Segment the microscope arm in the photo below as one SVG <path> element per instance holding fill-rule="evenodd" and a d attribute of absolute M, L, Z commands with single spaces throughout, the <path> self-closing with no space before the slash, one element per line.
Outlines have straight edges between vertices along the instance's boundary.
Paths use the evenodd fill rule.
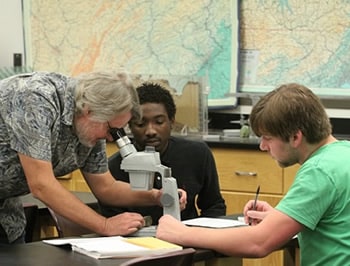
<path fill-rule="evenodd" d="M 171 176 L 171 169 L 161 164 L 159 157 L 159 153 L 157 152 L 143 151 L 145 152 L 138 152 L 131 154 L 123 159 L 121 165 L 121 169 L 128 172 L 129 176 L 130 182 L 132 189 L 139 190 L 149 190 L 153 188 L 154 177 L 154 173 L 158 172 L 161 176 L 162 184 L 162 190 L 161 203 L 163 207 L 163 213 L 171 215 L 176 219 L 181 220 L 180 212 L 179 199 L 178 189 L 176 179 Z"/>
<path fill-rule="evenodd" d="M 167 214 L 171 215 L 178 220 L 181 220 L 178 189 L 176 179 L 171 176 L 171 169 L 161 164 L 159 153 L 155 151 L 153 147 L 146 147 L 145 151 L 138 152 L 123 131 L 111 132 L 111 134 L 114 138 L 120 150 L 122 156 L 121 169 L 129 173 L 130 184 L 132 189 L 137 190 L 149 190 L 153 188 L 154 176 L 156 172 L 160 173 L 162 182 L 162 190 L 161 203 L 163 207 L 163 214 Z"/>

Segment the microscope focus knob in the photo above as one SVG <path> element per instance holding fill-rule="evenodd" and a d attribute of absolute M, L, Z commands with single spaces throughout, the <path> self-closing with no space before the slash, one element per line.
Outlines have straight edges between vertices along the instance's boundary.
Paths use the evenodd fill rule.
<path fill-rule="evenodd" d="M 174 201 L 174 199 L 170 194 L 166 193 L 164 194 L 163 194 L 160 200 L 160 201 L 163 206 L 168 207 L 172 205 Z"/>

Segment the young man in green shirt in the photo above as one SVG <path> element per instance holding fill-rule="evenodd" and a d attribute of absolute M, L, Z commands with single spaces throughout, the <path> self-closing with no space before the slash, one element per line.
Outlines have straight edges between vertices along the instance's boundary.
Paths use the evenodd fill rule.
<path fill-rule="evenodd" d="M 250 117 L 251 128 L 257 136 L 261 137 L 260 149 L 269 153 L 278 163 L 282 167 L 286 167 L 296 164 L 300 164 L 300 168 L 291 187 L 285 196 L 275 208 L 271 207 L 267 202 L 258 201 L 254 209 L 254 200 L 249 201 L 244 208 L 245 222 L 252 221 L 252 226 L 224 229 L 213 229 L 193 227 L 188 227 L 166 216 L 160 219 L 156 237 L 185 246 L 209 248 L 230 256 L 249 257 L 263 257 L 280 248 L 297 234 L 300 250 L 301 265 L 348 265 L 350 260 L 350 148 L 350 141 L 339 141 L 332 136 L 330 121 L 320 100 L 310 89 L 298 84 L 286 84 L 267 94 L 253 107 Z"/>

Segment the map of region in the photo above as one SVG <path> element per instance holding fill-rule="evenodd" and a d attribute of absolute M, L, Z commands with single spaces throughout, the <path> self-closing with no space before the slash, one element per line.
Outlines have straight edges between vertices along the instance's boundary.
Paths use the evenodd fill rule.
<path fill-rule="evenodd" d="M 103 0 L 83 0 L 77 1 L 63 0 L 59 1 L 31 0 L 27 7 L 29 13 L 27 23 L 31 38 L 30 43 L 30 52 L 34 70 L 56 71 L 74 76 L 84 72 L 95 70 L 125 68 L 133 74 L 151 75 L 186 76 L 201 77 L 207 84 L 210 99 L 222 99 L 231 90 L 231 84 L 236 85 L 236 76 L 231 80 L 232 29 L 233 13 L 237 11 L 237 2 L 233 0 L 181 0 L 175 1 L 153 0 L 125 0 L 121 1 Z M 238 25 L 235 39 L 238 47 Z M 176 92 L 181 93 L 182 87 L 176 87 Z"/>
<path fill-rule="evenodd" d="M 349 51 L 350 35 L 350 1 L 333 1 L 311 0 L 306 1 L 294 0 L 246 0 L 241 2 L 240 38 L 241 56 L 241 69 L 240 82 L 242 91 L 267 91 L 283 83 L 295 82 L 303 84 L 311 88 L 320 94 L 344 94 L 349 95 L 350 91 L 350 55 Z"/>

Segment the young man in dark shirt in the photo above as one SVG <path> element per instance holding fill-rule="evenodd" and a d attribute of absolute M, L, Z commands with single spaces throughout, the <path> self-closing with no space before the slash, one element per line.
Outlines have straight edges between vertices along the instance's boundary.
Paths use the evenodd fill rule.
<path fill-rule="evenodd" d="M 221 216 L 226 214 L 226 205 L 220 193 L 217 170 L 213 156 L 207 145 L 203 142 L 187 140 L 187 139 L 171 136 L 171 131 L 175 121 L 176 107 L 173 99 L 169 91 L 158 84 L 152 83 L 143 83 L 137 90 L 143 115 L 141 120 L 135 118 L 130 120 L 129 125 L 131 131 L 133 135 L 133 143 L 138 151 L 143 151 L 146 146 L 153 146 L 160 154 L 161 163 L 166 166 L 171 168 L 172 176 L 176 178 L 178 187 L 184 189 L 187 193 L 187 204 L 185 209 L 181 213 L 181 220 L 195 218 L 200 216 L 211 217 Z M 159 206 L 154 206 L 134 208 L 117 208 L 101 204 L 101 208 L 102 214 L 108 217 L 124 212 L 129 211 L 141 213 L 144 216 L 152 216 L 153 224 L 158 224 L 158 220 L 163 214 L 163 209 Z M 129 182 L 129 174 L 119 168 L 122 160 L 121 156 L 118 152 L 109 158 L 109 168 L 113 176 L 118 180 Z M 161 178 L 157 175 L 154 182 L 154 188 L 161 188 Z"/>

